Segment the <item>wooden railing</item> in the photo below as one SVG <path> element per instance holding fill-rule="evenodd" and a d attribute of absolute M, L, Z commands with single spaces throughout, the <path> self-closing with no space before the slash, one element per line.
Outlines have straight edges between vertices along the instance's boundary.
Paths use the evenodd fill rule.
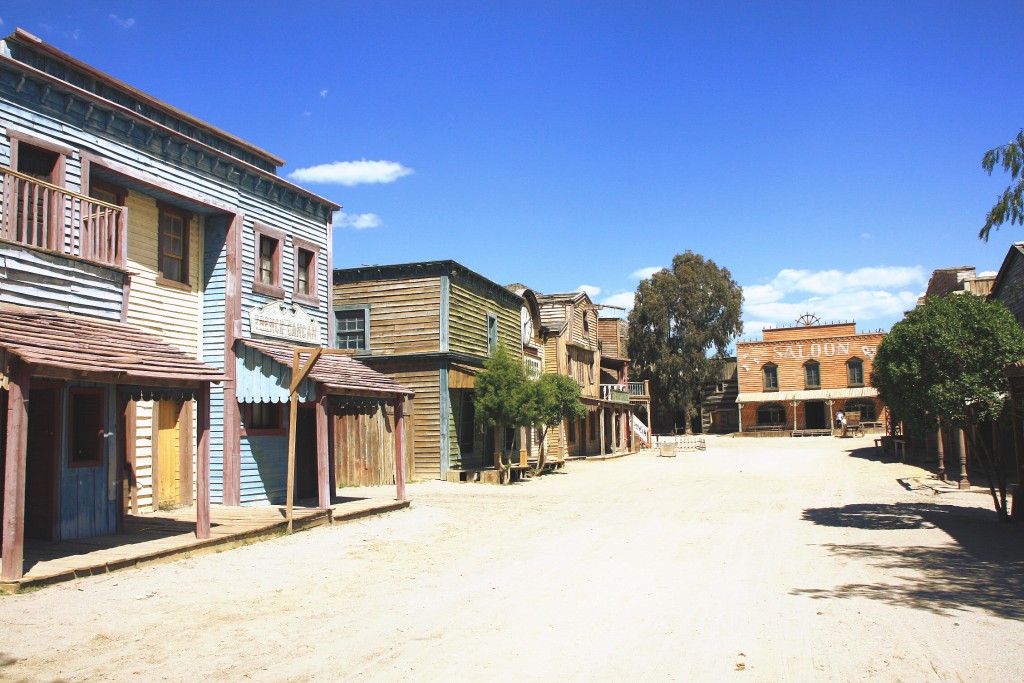
<path fill-rule="evenodd" d="M 628 404 L 630 401 L 630 394 L 624 384 L 601 384 L 601 399 L 615 403 Z"/>
<path fill-rule="evenodd" d="M 641 382 L 628 382 L 628 390 L 631 397 L 636 398 L 650 398 L 649 381 L 645 380 Z"/>
<path fill-rule="evenodd" d="M 82 195 L 10 169 L 0 168 L 0 180 L 2 184 L 2 204 L 0 208 L 0 238 L 33 247 L 116 266 L 124 267 L 126 259 L 125 229 L 126 213 L 125 208 Z"/>

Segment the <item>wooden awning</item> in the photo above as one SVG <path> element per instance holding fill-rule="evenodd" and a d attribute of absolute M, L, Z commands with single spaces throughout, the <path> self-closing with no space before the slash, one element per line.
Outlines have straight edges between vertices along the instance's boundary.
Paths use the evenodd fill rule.
<path fill-rule="evenodd" d="M 223 378 L 222 372 L 209 366 L 156 336 L 131 325 L 89 317 L 4 304 L 0 304 L 0 349 L 5 350 L 8 357 L 17 357 L 30 366 L 32 374 L 61 379 L 75 379 L 109 383 L 164 387 L 196 387 L 205 382 L 220 382 Z"/>
<path fill-rule="evenodd" d="M 324 354 L 319 359 L 309 375 L 310 379 L 323 384 L 329 394 L 334 394 L 390 398 L 414 396 L 414 392 L 389 377 L 372 369 L 348 355 Z M 239 339 L 240 343 L 269 357 L 283 366 L 290 369 L 292 364 L 294 347 L 287 344 L 259 339 Z M 300 360 L 304 362 L 308 358 L 308 354 L 300 354 Z"/>

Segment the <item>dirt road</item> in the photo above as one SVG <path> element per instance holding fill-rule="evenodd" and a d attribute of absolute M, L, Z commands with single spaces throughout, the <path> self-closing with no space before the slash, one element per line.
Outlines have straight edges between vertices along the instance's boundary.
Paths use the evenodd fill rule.
<path fill-rule="evenodd" d="M 0 678 L 16 680 L 96 680 L 645 681 L 1019 681 L 1024 669 L 1024 533 L 996 523 L 986 495 L 904 488 L 898 480 L 926 476 L 915 466 L 880 462 L 846 451 L 868 439 L 711 439 L 708 450 L 670 459 L 644 454 L 613 461 L 572 463 L 562 472 L 509 487 L 431 482 L 411 485 L 412 509 L 346 525 L 326 527 L 227 552 L 57 586 L 0 600 Z"/>

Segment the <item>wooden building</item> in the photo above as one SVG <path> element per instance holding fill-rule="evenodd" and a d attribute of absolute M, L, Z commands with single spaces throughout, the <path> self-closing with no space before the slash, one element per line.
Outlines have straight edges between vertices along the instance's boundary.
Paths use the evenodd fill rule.
<path fill-rule="evenodd" d="M 620 419 L 625 421 L 623 429 L 626 450 L 632 451 L 651 446 L 651 399 L 648 381 L 635 382 L 630 379 L 631 362 L 628 355 L 628 324 L 626 320 L 618 317 L 598 317 L 598 328 L 600 359 L 602 379 L 601 398 L 606 402 L 600 409 L 605 412 L 605 422 Z"/>
<path fill-rule="evenodd" d="M 495 348 L 502 344 L 517 360 L 522 358 L 521 310 L 525 299 L 456 262 L 447 260 L 333 270 L 336 346 L 356 351 L 355 358 L 416 392 L 416 407 L 411 413 L 414 455 L 410 475 L 417 479 L 447 479 L 452 472 L 492 468 L 496 443 L 511 449 L 515 431 L 506 436 L 475 424 L 473 393 L 476 375 Z"/>
<path fill-rule="evenodd" d="M 855 323 L 801 325 L 763 330 L 763 341 L 737 342 L 738 426 L 740 432 L 831 433 L 836 412 L 856 413 L 860 421 L 871 423 L 884 420 L 883 407 L 870 381 L 873 358 L 885 332 L 857 333 Z"/>
<path fill-rule="evenodd" d="M 111 432 L 124 442 L 124 508 L 134 512 L 211 500 L 228 504 L 258 504 L 284 501 L 287 414 L 271 384 L 287 383 L 289 369 L 258 343 L 305 347 L 329 345 L 333 331 L 329 287 L 331 219 L 338 206 L 276 175 L 283 160 L 129 86 L 19 30 L 0 42 L 0 172 L 3 185 L 0 244 L 3 263 L 0 303 L 97 318 L 125 325 L 200 362 L 218 379 L 198 403 L 198 372 L 184 365 L 181 383 L 165 382 L 161 389 L 129 390 L 122 431 Z M 333 406 L 322 394 L 394 402 L 410 395 L 386 378 L 358 373 L 360 385 L 312 381 L 302 398 L 325 412 Z M 319 436 L 308 446 L 318 463 L 328 462 L 329 441 Z M 319 503 L 324 504 L 330 467 L 318 470 Z M 326 435 L 328 415 L 312 418 Z M 208 447 L 209 463 L 197 456 Z M 209 429 L 200 429 L 200 419 L 209 420 Z"/>
<path fill-rule="evenodd" d="M 736 400 L 739 390 L 737 372 L 737 359 L 734 357 L 724 360 L 718 372 L 704 384 L 702 393 L 701 412 L 702 432 L 716 434 L 733 433 L 738 431 L 739 417 Z"/>

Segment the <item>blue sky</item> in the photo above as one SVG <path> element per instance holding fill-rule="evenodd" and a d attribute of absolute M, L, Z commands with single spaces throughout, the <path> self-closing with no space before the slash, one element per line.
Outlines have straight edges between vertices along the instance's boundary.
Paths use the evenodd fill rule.
<path fill-rule="evenodd" d="M 281 173 L 346 207 L 335 223 L 335 267 L 452 258 L 500 283 L 522 282 L 543 293 L 588 288 L 595 301 L 628 306 L 640 278 L 689 248 L 728 268 L 745 291 L 747 333 L 812 312 L 826 321 L 856 319 L 861 329 L 887 328 L 913 305 L 934 268 L 973 264 L 980 272 L 997 270 L 1011 242 L 1024 239 L 1024 228 L 1004 227 L 985 244 L 976 237 L 987 210 L 1010 179 L 982 172 L 983 151 L 1009 141 L 1024 124 L 1024 92 L 1018 85 L 1024 42 L 1014 37 L 1024 22 L 1022 2 L 557 2 L 115 2 L 6 0 L 0 8 L 3 35 L 21 27 L 71 55 L 288 160 Z"/>

